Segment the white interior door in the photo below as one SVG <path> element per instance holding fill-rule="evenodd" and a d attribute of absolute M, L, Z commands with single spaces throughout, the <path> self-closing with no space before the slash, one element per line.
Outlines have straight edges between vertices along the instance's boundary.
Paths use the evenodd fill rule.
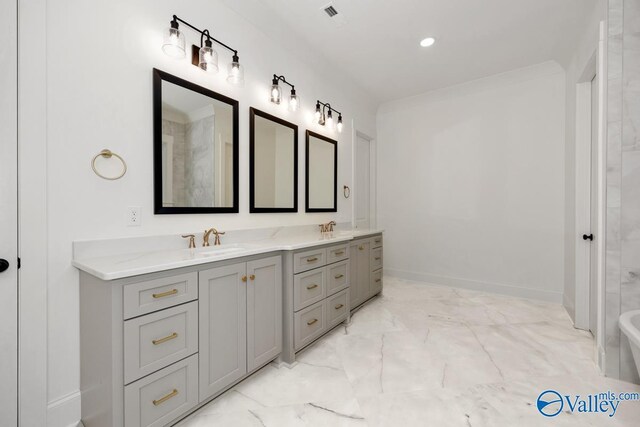
<path fill-rule="evenodd" d="M 370 222 L 371 182 L 371 141 L 358 134 L 356 138 L 355 163 L 355 186 L 354 190 L 355 204 L 355 224 L 356 228 L 370 228 Z"/>
<path fill-rule="evenodd" d="M 17 227 L 17 1 L 3 2 L 0 18 L 0 94 L 0 128 L 3 132 L 0 136 L 0 297 L 0 425 L 5 426 L 17 425 L 17 305 L 18 288 L 17 259 L 18 248 Z"/>
<path fill-rule="evenodd" d="M 598 178 L 597 174 L 598 168 L 598 108 L 599 102 L 598 89 L 598 80 L 596 75 L 591 82 L 591 166 L 590 181 L 591 185 L 590 198 L 590 218 L 591 230 L 587 236 L 589 238 L 584 242 L 589 242 L 590 246 L 589 267 L 589 328 L 593 335 L 596 336 L 597 328 L 597 245 L 593 243 L 595 238 L 601 236 L 594 236 L 593 232 L 598 222 L 598 208 L 597 204 L 598 198 Z"/>

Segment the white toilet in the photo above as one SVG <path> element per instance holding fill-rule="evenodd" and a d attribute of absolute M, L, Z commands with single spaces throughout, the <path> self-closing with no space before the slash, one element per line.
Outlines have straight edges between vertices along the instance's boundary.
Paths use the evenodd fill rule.
<path fill-rule="evenodd" d="M 622 314 L 619 319 L 620 328 L 629 340 L 638 373 L 640 374 L 640 310 L 634 310 Z"/>

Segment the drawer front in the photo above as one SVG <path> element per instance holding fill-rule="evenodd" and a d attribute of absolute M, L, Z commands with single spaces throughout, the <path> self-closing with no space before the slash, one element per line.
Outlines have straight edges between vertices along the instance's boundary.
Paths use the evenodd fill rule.
<path fill-rule="evenodd" d="M 371 247 L 374 248 L 382 247 L 383 243 L 383 239 L 382 235 L 378 235 L 371 238 Z"/>
<path fill-rule="evenodd" d="M 294 276 L 294 310 L 297 311 L 302 309 L 312 304 L 322 300 L 326 295 L 326 268 L 320 268 L 295 275 Z"/>
<path fill-rule="evenodd" d="M 383 270 L 381 269 L 376 271 L 371 274 L 371 283 L 370 285 L 371 295 L 373 295 L 377 294 L 381 292 L 383 288 Z"/>
<path fill-rule="evenodd" d="M 370 265 L 371 271 L 374 271 L 383 267 L 383 252 L 382 248 L 375 248 L 377 249 L 372 249 L 371 252 Z"/>
<path fill-rule="evenodd" d="M 349 311 L 348 302 L 348 290 L 345 290 L 325 300 L 325 313 L 327 321 L 327 329 L 328 329 L 338 324 L 346 319 Z"/>
<path fill-rule="evenodd" d="M 124 379 L 126 384 L 167 366 L 198 351 L 198 303 L 196 301 L 133 319 L 124 322 Z"/>
<path fill-rule="evenodd" d="M 344 244 L 342 245 L 338 245 L 327 248 L 327 264 L 330 264 L 347 259 L 349 255 L 348 244 Z"/>
<path fill-rule="evenodd" d="M 321 301 L 299 312 L 294 314 L 294 345 L 296 350 L 299 350 L 323 334 L 325 329 L 324 301 Z"/>
<path fill-rule="evenodd" d="M 147 281 L 124 286 L 123 292 L 124 304 L 124 320 L 162 309 L 170 307 L 197 299 L 197 272 L 190 273 Z"/>
<path fill-rule="evenodd" d="M 327 291 L 326 295 L 328 296 L 332 295 L 337 292 L 342 290 L 349 286 L 349 259 L 326 267 L 327 271 Z"/>
<path fill-rule="evenodd" d="M 326 264 L 326 249 L 316 249 L 313 250 L 297 253 L 294 254 L 294 273 L 298 273 L 322 266 Z"/>
<path fill-rule="evenodd" d="M 146 377 L 125 387 L 125 427 L 158 427 L 167 425 L 178 417 L 197 405 L 198 401 L 198 355 L 194 355 L 162 370 Z"/>

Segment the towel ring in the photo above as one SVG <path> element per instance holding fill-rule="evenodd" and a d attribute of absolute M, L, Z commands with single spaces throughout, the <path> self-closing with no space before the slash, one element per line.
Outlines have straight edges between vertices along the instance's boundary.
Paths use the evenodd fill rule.
<path fill-rule="evenodd" d="M 122 178 L 126 174 L 127 170 L 127 166 L 125 160 L 119 155 L 107 149 L 103 149 L 100 153 L 93 157 L 91 164 L 93 170 L 95 174 L 102 178 L 106 180 L 116 180 Z M 96 165 L 96 161 L 98 157 L 102 157 L 106 159 L 109 159 L 113 157 L 117 158 L 122 164 L 122 171 L 119 175 L 112 177 L 104 176 L 97 170 Z"/>
<path fill-rule="evenodd" d="M 349 187 L 346 185 L 344 185 L 343 189 L 343 193 L 344 197 L 348 199 L 350 197 L 351 191 L 350 187 Z"/>

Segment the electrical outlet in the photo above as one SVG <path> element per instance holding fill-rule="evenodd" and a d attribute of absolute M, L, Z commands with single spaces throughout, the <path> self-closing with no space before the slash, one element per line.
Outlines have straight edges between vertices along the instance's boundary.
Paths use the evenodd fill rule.
<path fill-rule="evenodd" d="M 127 208 L 128 220 L 128 226 L 139 226 L 141 225 L 141 221 L 140 208 L 139 206 L 131 206 Z"/>

